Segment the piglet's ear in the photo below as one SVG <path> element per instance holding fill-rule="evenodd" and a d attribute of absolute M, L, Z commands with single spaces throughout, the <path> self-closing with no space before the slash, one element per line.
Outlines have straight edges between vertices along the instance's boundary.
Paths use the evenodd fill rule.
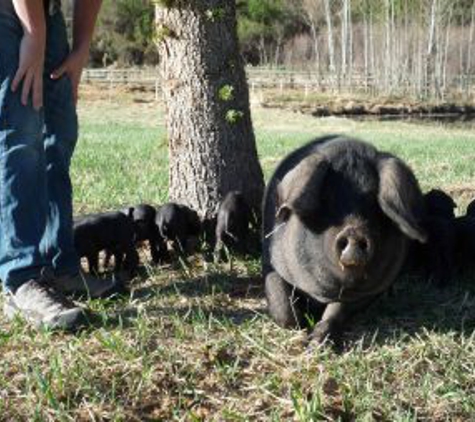
<path fill-rule="evenodd" d="M 427 239 L 427 234 L 420 224 L 423 217 L 423 197 L 417 181 L 411 170 L 400 160 L 391 156 L 379 159 L 378 168 L 380 181 L 378 197 L 378 201 L 383 211 L 399 228 L 405 235 L 414 240 L 425 243 Z"/>
<path fill-rule="evenodd" d="M 295 168 L 288 172 L 279 184 L 277 188 L 278 199 L 277 203 L 279 207 L 277 213 L 277 218 L 283 220 L 289 219 L 291 213 L 294 212 L 300 215 L 307 215 L 313 212 L 318 208 L 320 200 L 320 192 L 326 172 L 329 166 L 329 164 L 324 157 L 318 154 L 312 154 L 302 160 Z"/>

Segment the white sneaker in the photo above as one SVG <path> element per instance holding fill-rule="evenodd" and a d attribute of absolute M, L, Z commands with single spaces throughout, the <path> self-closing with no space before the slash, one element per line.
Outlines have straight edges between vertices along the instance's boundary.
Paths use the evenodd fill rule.
<path fill-rule="evenodd" d="M 43 279 L 32 279 L 20 286 L 14 293 L 10 292 L 5 293 L 4 313 L 8 319 L 12 319 L 17 315 L 23 318 L 29 323 L 36 328 L 44 327 L 51 329 L 73 330 L 85 322 L 85 310 L 71 302 L 61 293 L 56 290 Z"/>

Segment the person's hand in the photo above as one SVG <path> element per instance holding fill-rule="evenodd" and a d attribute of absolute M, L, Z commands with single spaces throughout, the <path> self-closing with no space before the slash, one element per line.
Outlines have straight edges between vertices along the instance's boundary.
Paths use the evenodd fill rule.
<path fill-rule="evenodd" d="M 77 103 L 78 95 L 78 87 L 80 82 L 82 71 L 87 62 L 88 58 L 88 51 L 73 50 L 61 65 L 57 69 L 52 72 L 51 77 L 53 79 L 58 79 L 65 74 L 70 78 L 72 85 L 73 92 L 73 96 L 75 103 Z"/>
<path fill-rule="evenodd" d="M 20 45 L 19 64 L 17 71 L 12 82 L 11 89 L 15 92 L 18 88 L 21 82 L 23 82 L 21 97 L 21 103 L 26 106 L 31 92 L 33 108 L 38 111 L 43 105 L 43 77 L 45 50 L 45 37 L 39 36 L 38 34 L 34 35 L 25 32 Z"/>

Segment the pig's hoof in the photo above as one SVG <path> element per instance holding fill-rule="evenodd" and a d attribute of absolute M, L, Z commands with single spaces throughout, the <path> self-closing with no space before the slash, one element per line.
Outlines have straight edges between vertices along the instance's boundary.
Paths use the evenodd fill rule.
<path fill-rule="evenodd" d="M 322 344 L 330 338 L 332 332 L 330 323 L 327 321 L 319 321 L 307 338 L 310 347 L 313 344 Z"/>
<path fill-rule="evenodd" d="M 311 352 L 323 346 L 329 346 L 337 352 L 343 350 L 344 347 L 342 327 L 337 324 L 326 321 L 320 321 L 314 328 L 312 332 L 307 336 L 307 351 Z"/>

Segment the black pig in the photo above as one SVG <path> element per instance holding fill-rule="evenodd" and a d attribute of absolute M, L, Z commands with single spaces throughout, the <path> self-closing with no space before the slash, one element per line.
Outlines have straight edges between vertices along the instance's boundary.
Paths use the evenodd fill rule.
<path fill-rule="evenodd" d="M 451 220 L 455 218 L 454 210 L 457 206 L 453 199 L 447 194 L 443 191 L 438 189 L 432 189 L 424 195 L 424 200 L 427 216 L 445 218 L 443 219 Z"/>
<path fill-rule="evenodd" d="M 454 223 L 455 229 L 455 264 L 458 270 L 463 273 L 468 270 L 472 271 L 475 265 L 475 201 L 472 201 L 467 208 L 466 215 L 456 218 Z"/>
<path fill-rule="evenodd" d="M 114 255 L 116 266 L 116 270 L 120 270 L 123 264 L 126 269 L 132 274 L 136 271 L 139 261 L 138 254 L 134 245 L 134 227 L 131 215 L 125 215 L 121 212 L 107 212 L 89 215 L 81 217 L 75 220 L 74 225 L 74 242 L 76 250 L 79 256 L 87 258 L 90 272 L 98 272 L 98 260 L 99 252 L 104 250 Z"/>
<path fill-rule="evenodd" d="M 427 243 L 423 244 L 416 241 L 412 242 L 411 252 L 408 258 L 409 260 L 408 267 L 411 272 L 418 273 L 440 287 L 445 287 L 452 277 L 454 268 L 454 258 L 455 238 L 454 223 L 455 217 L 454 210 L 456 204 L 451 197 L 441 190 L 437 189 L 433 189 L 424 195 L 424 200 L 426 215 L 422 224 L 427 233 Z"/>
<path fill-rule="evenodd" d="M 198 214 L 187 206 L 174 203 L 168 203 L 158 207 L 156 215 L 156 222 L 161 236 L 164 240 L 173 242 L 175 249 L 178 245 L 178 251 L 182 253 L 188 249 L 188 243 L 191 237 L 199 237 L 201 230 L 201 224 Z"/>
<path fill-rule="evenodd" d="M 399 159 L 390 154 L 380 152 L 368 144 L 336 135 L 317 139 L 291 153 L 278 166 L 267 186 L 263 206 L 263 254 L 262 269 L 270 314 L 278 324 L 284 327 L 298 327 L 306 323 L 304 311 L 319 312 L 319 319 L 310 336 L 311 340 L 318 342 L 339 331 L 350 315 L 366 306 L 376 297 L 390 286 L 401 269 L 411 239 L 426 242 L 426 233 L 419 223 L 423 217 L 423 199 L 417 180 L 409 168 Z"/>
<path fill-rule="evenodd" d="M 472 200 L 467 207 L 466 214 L 468 216 L 475 218 L 475 200 Z"/>
<path fill-rule="evenodd" d="M 427 243 L 421 244 L 414 242 L 411 255 L 412 255 L 413 269 L 439 287 L 444 287 L 449 283 L 452 278 L 454 270 L 454 258 L 455 244 L 456 240 L 454 226 L 454 219 L 445 219 L 440 217 L 428 216 L 422 224 L 427 233 Z"/>
<path fill-rule="evenodd" d="M 156 210 L 153 206 L 146 204 L 141 204 L 133 207 L 126 208 L 121 211 L 126 215 L 131 215 L 133 221 L 135 238 L 135 242 L 141 242 L 148 241 L 153 262 L 156 264 L 160 262 L 166 253 L 166 246 L 156 223 Z"/>
<path fill-rule="evenodd" d="M 250 232 L 250 225 L 252 217 L 252 212 L 242 193 L 238 191 L 230 191 L 224 198 L 220 204 L 218 209 L 215 233 L 216 239 L 215 254 L 218 258 L 224 246 L 241 253 L 245 253 L 248 249 L 248 243 Z"/>

